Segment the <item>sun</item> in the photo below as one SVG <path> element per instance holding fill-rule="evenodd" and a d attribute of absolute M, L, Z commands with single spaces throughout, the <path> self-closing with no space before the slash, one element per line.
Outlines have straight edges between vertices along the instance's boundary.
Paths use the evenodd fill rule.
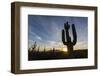
<path fill-rule="evenodd" d="M 62 50 L 62 51 L 67 52 L 68 51 L 67 48 L 64 47 Z"/>

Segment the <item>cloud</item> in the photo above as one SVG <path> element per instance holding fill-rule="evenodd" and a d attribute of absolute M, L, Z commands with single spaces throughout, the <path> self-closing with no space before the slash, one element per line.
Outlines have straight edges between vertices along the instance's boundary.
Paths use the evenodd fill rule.
<path fill-rule="evenodd" d="M 35 33 L 31 31 L 29 31 L 30 35 L 39 40 L 42 40 L 42 38 Z"/>
<path fill-rule="evenodd" d="M 47 45 L 53 47 L 57 48 L 60 47 L 60 48 L 64 46 L 63 45 L 61 42 L 51 41 L 47 41 Z"/>

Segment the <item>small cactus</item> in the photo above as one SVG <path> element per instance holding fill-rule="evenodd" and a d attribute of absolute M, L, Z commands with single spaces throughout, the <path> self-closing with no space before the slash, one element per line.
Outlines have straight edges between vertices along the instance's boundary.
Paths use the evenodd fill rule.
<path fill-rule="evenodd" d="M 32 47 L 33 52 L 35 50 L 37 46 L 36 41 L 35 42 L 33 46 Z"/>
<path fill-rule="evenodd" d="M 72 24 L 72 31 L 73 37 L 73 41 L 71 40 L 71 36 L 69 34 L 69 30 L 70 26 L 68 22 L 64 23 L 64 29 L 62 31 L 62 40 L 63 44 L 67 46 L 68 52 L 70 54 L 74 53 L 73 52 L 73 46 L 76 44 L 77 40 L 77 35 L 76 31 L 75 26 L 76 25 Z"/>
<path fill-rule="evenodd" d="M 46 52 L 45 46 L 44 48 L 44 52 Z"/>
<path fill-rule="evenodd" d="M 53 48 L 52 52 L 53 50 L 53 54 L 55 52 L 55 48 Z"/>

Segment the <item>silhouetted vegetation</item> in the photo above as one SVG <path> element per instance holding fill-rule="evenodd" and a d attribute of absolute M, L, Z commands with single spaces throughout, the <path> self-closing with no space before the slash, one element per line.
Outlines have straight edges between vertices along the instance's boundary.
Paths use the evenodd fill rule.
<path fill-rule="evenodd" d="M 36 50 L 38 51 L 28 51 L 28 60 L 45 60 L 58 59 L 72 59 L 83 58 L 87 58 L 88 56 L 88 54 L 87 49 L 83 49 L 85 50 L 74 50 L 72 54 L 71 54 L 69 57 L 68 52 L 61 51 L 59 50 L 55 50 L 54 52 L 54 50 L 40 51 Z"/>

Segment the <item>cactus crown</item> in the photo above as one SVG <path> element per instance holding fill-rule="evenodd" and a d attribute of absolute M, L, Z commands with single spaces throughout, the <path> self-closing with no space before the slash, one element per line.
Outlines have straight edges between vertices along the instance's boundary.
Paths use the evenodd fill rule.
<path fill-rule="evenodd" d="M 73 37 L 73 41 L 71 41 L 71 38 L 69 34 L 69 30 L 70 26 L 68 22 L 67 22 L 65 23 L 64 24 L 64 29 L 62 31 L 62 41 L 64 45 L 68 45 L 72 44 L 75 45 L 77 41 L 77 36 L 75 26 L 76 25 L 72 24 L 72 29 Z M 65 31 L 64 32 L 64 30 L 65 30 Z"/>
<path fill-rule="evenodd" d="M 65 24 L 64 22 L 64 27 L 67 31 L 70 27 L 70 26 L 67 21 Z"/>

